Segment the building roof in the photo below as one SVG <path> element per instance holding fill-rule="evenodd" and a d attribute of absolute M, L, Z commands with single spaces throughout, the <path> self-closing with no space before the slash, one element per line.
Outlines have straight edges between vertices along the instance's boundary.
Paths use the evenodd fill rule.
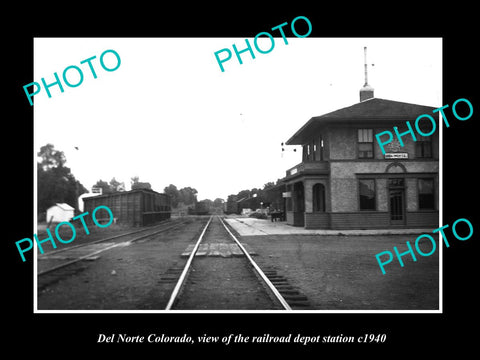
<path fill-rule="evenodd" d="M 56 203 L 56 204 L 50 207 L 49 209 L 53 208 L 54 207 L 58 207 L 62 209 L 63 210 L 73 210 L 75 209 L 66 203 Z"/>
<path fill-rule="evenodd" d="M 438 120 L 438 113 L 432 114 L 434 107 L 420 105 L 389 100 L 377 98 L 372 98 L 355 104 L 320 116 L 313 117 L 286 142 L 287 145 L 301 145 L 310 140 L 313 134 L 317 132 L 319 128 L 333 123 L 352 124 L 360 123 L 365 124 L 378 124 L 386 122 L 398 122 L 398 126 L 404 125 L 405 121 L 410 120 L 415 120 L 420 114 L 429 114 Z"/>
<path fill-rule="evenodd" d="M 158 195 L 167 196 L 165 193 L 159 193 L 151 189 L 142 188 L 140 189 L 135 189 L 127 191 L 119 191 L 111 193 L 98 195 L 99 196 L 91 196 L 83 198 L 84 201 L 91 201 L 89 200 L 96 198 L 94 199 L 113 197 L 120 196 L 132 193 L 142 192 L 147 193 L 153 193 Z"/>

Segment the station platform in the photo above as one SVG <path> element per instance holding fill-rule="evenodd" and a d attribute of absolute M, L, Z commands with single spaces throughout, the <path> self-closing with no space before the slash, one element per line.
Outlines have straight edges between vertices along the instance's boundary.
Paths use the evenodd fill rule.
<path fill-rule="evenodd" d="M 422 229 L 418 228 L 414 229 L 384 229 L 352 230 L 309 229 L 305 229 L 302 227 L 296 227 L 288 225 L 284 222 L 272 222 L 269 218 L 268 220 L 245 217 L 226 217 L 225 221 L 230 225 L 242 236 L 282 235 L 390 235 L 413 234 L 431 233 L 433 229 Z"/>

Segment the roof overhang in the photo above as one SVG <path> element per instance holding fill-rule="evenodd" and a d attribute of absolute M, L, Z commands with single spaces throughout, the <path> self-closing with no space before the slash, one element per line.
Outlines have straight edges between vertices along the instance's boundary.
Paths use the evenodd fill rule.
<path fill-rule="evenodd" d="M 387 100 L 375 98 L 319 116 L 313 117 L 296 132 L 290 139 L 286 141 L 286 145 L 302 145 L 311 140 L 313 134 L 317 134 L 327 127 L 332 125 L 351 126 L 362 126 L 366 125 L 374 127 L 387 126 L 394 126 L 403 127 L 406 121 L 415 121 L 417 117 L 423 114 L 427 114 L 433 117 L 438 123 L 438 113 L 431 113 L 436 108 L 432 107 Z"/>

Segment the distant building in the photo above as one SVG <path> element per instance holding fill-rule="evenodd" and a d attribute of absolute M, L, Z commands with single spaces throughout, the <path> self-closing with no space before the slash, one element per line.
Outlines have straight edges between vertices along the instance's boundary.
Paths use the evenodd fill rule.
<path fill-rule="evenodd" d="M 84 210 L 92 214 L 95 209 L 99 206 L 107 206 L 111 211 L 116 223 L 133 226 L 144 226 L 156 223 L 170 218 L 171 212 L 170 197 L 165 194 L 146 189 L 139 189 L 130 191 L 118 192 L 91 197 L 83 198 L 85 206 Z M 86 222 L 91 221 L 87 217 Z M 104 221 L 102 218 L 99 222 Z M 103 212 L 106 210 L 100 210 Z"/>
<path fill-rule="evenodd" d="M 266 189 L 267 199 L 270 203 L 268 204 L 270 212 L 276 211 L 277 212 L 285 212 L 286 204 L 286 199 L 284 196 L 286 192 L 286 188 L 284 183 L 280 182 Z"/>
<path fill-rule="evenodd" d="M 439 219 L 439 140 L 438 131 L 427 138 L 416 134 L 417 142 L 409 134 L 402 137 L 404 144 L 403 148 L 396 139 L 386 146 L 384 156 L 375 138 L 375 134 L 388 130 L 393 132 L 393 126 L 397 126 L 400 134 L 406 131 L 406 120 L 413 124 L 420 114 L 432 114 L 433 107 L 375 98 L 371 87 L 366 83 L 360 91 L 360 103 L 312 118 L 288 140 L 286 145 L 303 145 L 303 158 L 301 163 L 286 171 L 286 177 L 281 180 L 286 186 L 284 197 L 286 198 L 286 220 L 288 224 L 315 229 L 358 229 L 398 227 L 402 228 L 438 227 Z M 438 127 L 438 114 L 433 114 Z"/>
<path fill-rule="evenodd" d="M 71 206 L 65 203 L 58 203 L 54 205 L 47 209 L 46 214 L 46 218 L 47 222 L 59 222 L 70 221 L 74 216 L 74 208 Z"/>

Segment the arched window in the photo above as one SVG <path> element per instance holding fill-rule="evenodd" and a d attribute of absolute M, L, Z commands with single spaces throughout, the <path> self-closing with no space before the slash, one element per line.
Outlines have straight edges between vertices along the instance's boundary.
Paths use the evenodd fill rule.
<path fill-rule="evenodd" d="M 318 183 L 313 186 L 313 211 L 316 212 L 324 212 L 325 210 L 325 188 L 323 184 L 319 183 Z"/>

